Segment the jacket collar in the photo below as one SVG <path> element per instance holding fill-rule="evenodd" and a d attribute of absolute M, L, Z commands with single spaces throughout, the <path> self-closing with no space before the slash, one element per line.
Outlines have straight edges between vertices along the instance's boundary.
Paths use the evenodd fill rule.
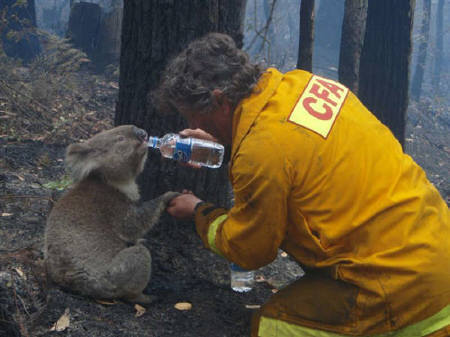
<path fill-rule="evenodd" d="M 233 113 L 233 128 L 231 158 L 231 163 L 242 141 L 248 133 L 254 122 L 281 82 L 283 75 L 279 71 L 274 68 L 268 68 L 261 76 L 251 95 L 240 102 Z"/>

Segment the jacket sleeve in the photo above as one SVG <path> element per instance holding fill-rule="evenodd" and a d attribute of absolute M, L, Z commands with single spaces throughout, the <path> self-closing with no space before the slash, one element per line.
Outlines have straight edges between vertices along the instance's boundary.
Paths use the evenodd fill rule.
<path fill-rule="evenodd" d="M 290 187 L 288 176 L 288 162 L 280 152 L 269 145 L 261 148 L 263 144 L 259 143 L 253 148 L 249 146 L 242 148 L 233 160 L 230 176 L 233 186 L 235 205 L 228 211 L 217 208 L 210 204 L 203 204 L 196 211 L 196 224 L 197 230 L 206 247 L 247 269 L 256 269 L 271 262 L 276 258 L 278 249 L 286 234 L 287 222 L 287 206 Z"/>

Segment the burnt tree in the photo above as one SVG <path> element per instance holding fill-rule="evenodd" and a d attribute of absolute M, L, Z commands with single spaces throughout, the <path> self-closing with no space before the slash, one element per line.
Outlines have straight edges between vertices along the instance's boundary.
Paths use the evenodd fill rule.
<path fill-rule="evenodd" d="M 228 33 L 234 38 L 240 48 L 242 45 L 243 24 L 245 5 L 245 0 L 183 1 L 162 2 L 158 1 L 135 0 L 124 2 L 124 10 L 122 26 L 119 97 L 116 108 L 115 125 L 133 123 L 145 129 L 150 135 L 161 136 L 168 132 L 177 132 L 188 126 L 179 114 L 164 115 L 157 111 L 152 102 L 150 92 L 158 86 L 161 72 L 169 59 L 178 53 L 192 40 L 212 31 Z M 229 188 L 226 165 L 219 169 L 204 169 L 196 170 L 182 167 L 173 161 L 163 158 L 155 151 L 149 151 L 149 159 L 140 181 L 144 198 L 152 197 L 168 190 L 180 190 L 187 187 L 200 197 L 224 206 L 229 204 Z"/>
<path fill-rule="evenodd" d="M 97 4 L 84 2 L 74 3 L 71 8 L 68 26 L 67 36 L 73 45 L 77 48 L 83 50 L 92 59 L 97 50 L 98 36 L 101 20 L 101 7 Z"/>
<path fill-rule="evenodd" d="M 414 0 L 379 0 L 375 1 L 369 1 L 368 8 L 366 31 L 361 57 L 360 66 L 359 96 L 362 101 L 382 122 L 388 126 L 399 141 L 403 146 L 404 142 L 406 112 L 408 104 L 409 67 L 412 44 L 411 34 L 413 22 Z"/>
<path fill-rule="evenodd" d="M 444 5 L 444 0 L 439 0 L 437 9 L 436 14 L 437 18 L 436 23 L 436 48 L 434 65 L 434 69 L 432 79 L 432 86 L 436 96 L 440 94 L 440 83 L 442 67 L 443 53 L 443 38 L 444 34 L 443 27 Z"/>
<path fill-rule="evenodd" d="M 300 19 L 299 23 L 300 27 L 299 32 L 299 44 L 298 53 L 297 68 L 305 70 L 312 72 L 312 59 L 313 53 L 314 31 L 314 14 L 315 0 L 302 0 L 300 10 Z"/>
<path fill-rule="evenodd" d="M 352 91 L 357 95 L 359 80 L 359 71 L 360 59 L 366 24 L 368 0 L 346 0 L 345 5 L 344 16 L 342 25 L 341 42 L 339 62 L 339 81 L 348 87 Z"/>
<path fill-rule="evenodd" d="M 414 100 L 418 101 L 420 98 L 425 69 L 428 44 L 430 25 L 431 0 L 423 0 L 423 14 L 419 39 L 420 39 L 418 51 L 418 58 L 415 71 L 412 82 L 411 91 L 411 95 Z"/>
<path fill-rule="evenodd" d="M 98 68 L 102 70 L 108 65 L 118 65 L 120 58 L 120 46 L 121 32 L 122 14 L 123 12 L 121 7 L 116 7 L 104 14 L 101 21 L 97 39 L 98 40 L 97 47 L 98 45 L 94 60 Z"/>

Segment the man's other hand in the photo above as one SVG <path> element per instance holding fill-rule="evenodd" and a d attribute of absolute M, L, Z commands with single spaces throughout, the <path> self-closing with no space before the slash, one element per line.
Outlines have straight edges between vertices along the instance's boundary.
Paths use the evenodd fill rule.
<path fill-rule="evenodd" d="M 190 191 L 184 190 L 182 195 L 176 197 L 171 200 L 167 208 L 167 212 L 172 216 L 178 219 L 192 219 L 195 214 L 195 207 L 198 203 L 203 201 L 197 197 Z"/>

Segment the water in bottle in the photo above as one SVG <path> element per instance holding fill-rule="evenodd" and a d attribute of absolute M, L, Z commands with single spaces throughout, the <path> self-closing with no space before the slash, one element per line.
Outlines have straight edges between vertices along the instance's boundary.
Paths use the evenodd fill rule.
<path fill-rule="evenodd" d="M 231 285 L 232 289 L 237 292 L 247 292 L 253 289 L 254 283 L 255 282 L 254 277 L 254 270 L 247 270 L 242 268 L 234 263 L 230 263 Z"/>
<path fill-rule="evenodd" d="M 177 134 L 170 133 L 161 138 L 155 137 L 149 137 L 148 146 L 150 147 L 159 149 L 163 157 L 174 159 L 182 162 L 201 165 L 211 168 L 217 168 L 221 166 L 224 155 L 224 146 L 220 144 L 211 141 L 193 138 L 183 138 Z"/>

